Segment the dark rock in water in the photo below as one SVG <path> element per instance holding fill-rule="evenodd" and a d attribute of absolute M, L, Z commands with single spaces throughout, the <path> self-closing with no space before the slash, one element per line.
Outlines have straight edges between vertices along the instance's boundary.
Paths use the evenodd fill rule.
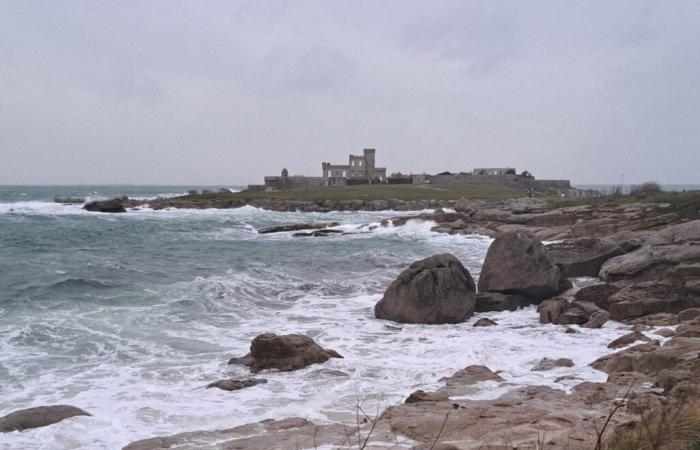
<path fill-rule="evenodd" d="M 114 199 L 101 201 L 94 201 L 87 203 L 84 207 L 85 210 L 93 212 L 112 213 L 121 213 L 126 212 L 122 199 L 118 199 Z"/>
<path fill-rule="evenodd" d="M 473 314 L 476 301 L 474 280 L 457 258 L 449 254 L 439 254 L 413 263 L 408 269 L 404 270 L 385 292 L 383 297 L 375 306 L 375 316 L 380 319 L 391 320 L 402 323 L 440 324 L 462 322 Z"/>
<path fill-rule="evenodd" d="M 345 234 L 343 230 L 331 229 L 318 229 L 320 230 L 305 232 L 298 232 L 291 235 L 294 237 L 324 237 L 335 234 Z"/>
<path fill-rule="evenodd" d="M 228 391 L 233 391 L 261 384 L 267 383 L 267 379 L 254 379 L 232 379 L 220 380 L 211 383 L 206 386 L 207 389 L 212 388 L 217 388 Z"/>
<path fill-rule="evenodd" d="M 253 373 L 268 369 L 276 369 L 280 371 L 290 371 L 300 369 L 315 363 L 322 363 L 331 358 L 343 358 L 336 351 L 324 349 L 307 336 L 293 334 L 289 335 L 278 335 L 271 333 L 266 333 L 256 337 L 252 342 L 250 353 L 243 357 L 230 359 L 229 364 L 242 364 L 248 366 Z"/>
<path fill-rule="evenodd" d="M 479 280 L 479 291 L 492 291 L 523 295 L 534 300 L 539 301 L 552 297 L 560 292 L 560 270 L 540 241 L 523 232 L 510 232 L 504 234 L 495 240 L 488 249 Z"/>
<path fill-rule="evenodd" d="M 535 371 L 543 371 L 550 370 L 557 367 L 573 367 L 574 365 L 573 360 L 566 358 L 560 358 L 555 360 L 548 358 L 544 358 L 530 370 Z"/>
<path fill-rule="evenodd" d="M 521 295 L 510 294 L 506 294 L 495 292 L 480 292 L 476 294 L 476 299 L 475 312 L 506 311 L 504 310 L 513 311 L 533 304 L 533 300 Z"/>
<path fill-rule="evenodd" d="M 47 426 L 75 416 L 90 416 L 90 414 L 79 408 L 68 405 L 53 405 L 49 406 L 40 406 L 16 411 L 0 418 L 0 432 L 10 432 Z"/>
<path fill-rule="evenodd" d="M 330 223 L 322 223 L 316 224 L 306 223 L 294 224 L 282 226 L 278 226 L 259 229 L 258 232 L 260 234 L 265 234 L 285 232 L 307 230 L 319 230 L 327 228 L 334 227 L 340 224 L 336 222 L 332 222 Z"/>
<path fill-rule="evenodd" d="M 609 259 L 624 253 L 621 247 L 615 242 L 609 239 L 589 238 L 578 238 L 569 240 L 559 243 L 551 244 L 546 247 L 548 253 L 554 260 L 561 270 L 561 277 L 564 278 L 588 276 L 593 277 L 597 276 L 603 263 Z"/>
<path fill-rule="evenodd" d="M 55 203 L 68 204 L 82 204 L 86 201 L 82 198 L 65 198 L 55 197 L 54 201 Z"/>
<path fill-rule="evenodd" d="M 498 323 L 493 320 L 486 318 L 482 318 L 478 320 L 472 325 L 475 327 L 495 326 Z"/>
<path fill-rule="evenodd" d="M 612 348 L 611 349 L 624 347 L 638 341 L 647 342 L 651 342 L 651 339 L 639 332 L 632 332 L 614 340 L 608 344 L 608 348 Z"/>

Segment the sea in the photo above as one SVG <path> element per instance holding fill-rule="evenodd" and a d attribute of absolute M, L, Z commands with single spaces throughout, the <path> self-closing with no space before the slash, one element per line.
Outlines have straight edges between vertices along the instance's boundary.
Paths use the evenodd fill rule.
<path fill-rule="evenodd" d="M 439 253 L 454 253 L 477 279 L 491 238 L 477 235 L 453 236 L 431 232 L 431 222 L 409 221 L 405 226 L 379 226 L 382 220 L 401 214 L 392 211 L 319 213 L 273 212 L 247 207 L 225 210 L 151 210 L 148 206 L 121 214 L 90 213 L 76 205 L 55 204 L 55 197 L 105 198 L 126 195 L 136 199 L 178 195 L 204 186 L 0 186 L 0 416 L 35 405 L 70 404 L 88 411 L 92 416 L 76 417 L 44 428 L 0 434 L 0 449 L 118 449 L 135 440 L 190 431 L 222 429 L 265 419 L 298 416 L 322 423 L 352 412 L 359 402 L 372 412 L 400 402 L 413 390 L 439 388 L 441 378 L 472 364 L 482 364 L 501 374 L 505 382 L 483 382 L 471 399 L 491 399 L 521 385 L 544 385 L 566 390 L 582 380 L 603 382 L 607 377 L 588 365 L 609 351 L 606 344 L 629 331 L 627 326 L 609 321 L 601 330 L 579 329 L 577 334 L 565 334 L 560 326 L 539 324 L 535 306 L 512 312 L 477 314 L 464 323 L 452 325 L 406 325 L 376 319 L 372 309 L 392 280 L 414 261 Z M 292 372 L 261 372 L 268 383 L 233 392 L 205 388 L 211 381 L 252 375 L 244 367 L 226 364 L 231 357 L 247 354 L 252 338 L 264 332 L 305 334 L 345 357 Z M 293 237 L 291 233 L 258 234 L 261 227 L 298 223 L 339 222 L 346 234 L 323 237 Z M 575 367 L 532 372 L 531 368 L 543 357 L 574 359 Z M 495 320 L 499 326 L 473 328 L 474 321 L 484 316 Z M 571 374 L 576 380 L 557 380 Z"/>

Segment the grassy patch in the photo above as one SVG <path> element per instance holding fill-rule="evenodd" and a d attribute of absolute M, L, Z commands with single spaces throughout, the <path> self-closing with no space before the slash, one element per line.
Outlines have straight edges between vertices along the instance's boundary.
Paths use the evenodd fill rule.
<path fill-rule="evenodd" d="M 210 193 L 187 196 L 188 199 L 197 200 L 216 200 L 239 199 L 251 200 L 260 199 L 302 201 L 310 201 L 317 202 L 327 200 L 341 201 L 358 199 L 363 200 L 456 200 L 463 197 L 469 199 L 499 200 L 522 197 L 526 195 L 526 191 L 505 186 L 493 185 L 372 185 L 340 186 L 273 192 Z"/>
<path fill-rule="evenodd" d="M 668 207 L 655 207 L 652 215 L 658 215 L 673 212 L 677 214 L 682 218 L 695 219 L 700 218 L 700 191 L 690 191 L 688 192 L 660 192 L 648 195 L 628 195 L 613 197 L 585 198 L 551 198 L 547 200 L 548 205 L 553 208 L 584 205 L 599 205 L 603 204 L 622 205 L 635 203 L 664 204 L 668 204 Z"/>

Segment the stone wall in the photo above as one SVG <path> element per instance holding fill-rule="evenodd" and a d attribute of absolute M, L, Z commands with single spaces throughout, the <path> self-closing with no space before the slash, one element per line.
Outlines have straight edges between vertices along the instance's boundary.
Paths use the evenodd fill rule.
<path fill-rule="evenodd" d="M 275 176 L 267 176 L 265 179 L 265 187 L 269 189 L 281 190 L 310 188 L 324 186 L 327 181 L 322 177 L 291 176 L 287 177 Z"/>

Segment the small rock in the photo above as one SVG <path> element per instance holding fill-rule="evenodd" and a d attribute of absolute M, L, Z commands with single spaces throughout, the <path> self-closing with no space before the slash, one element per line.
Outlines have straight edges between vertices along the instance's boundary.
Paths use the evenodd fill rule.
<path fill-rule="evenodd" d="M 580 332 L 575 329 L 570 327 L 566 327 L 564 331 L 567 334 L 575 334 Z"/>
<path fill-rule="evenodd" d="M 280 371 L 290 371 L 300 369 L 315 363 L 322 363 L 331 358 L 341 358 L 343 357 L 333 350 L 327 350 L 322 348 L 309 337 L 295 334 L 287 335 L 278 335 L 271 333 L 266 333 L 256 337 L 251 344 L 251 350 L 249 354 L 243 357 L 230 359 L 229 364 L 243 364 L 249 367 L 251 371 L 256 372 L 267 369 L 276 369 Z"/>
<path fill-rule="evenodd" d="M 417 390 L 410 394 L 404 403 L 411 404 L 411 403 L 428 402 L 436 402 L 445 401 L 449 398 L 446 394 L 442 393 L 426 392 L 422 390 Z"/>
<path fill-rule="evenodd" d="M 0 432 L 10 432 L 47 426 L 75 416 L 90 416 L 90 414 L 79 408 L 68 405 L 52 405 L 50 406 L 42 406 L 19 410 L 2 417 L 0 417 Z"/>
<path fill-rule="evenodd" d="M 619 348 L 624 347 L 638 341 L 647 342 L 652 341 L 647 336 L 639 332 L 634 331 L 614 340 L 608 344 L 608 348 Z"/>
<path fill-rule="evenodd" d="M 543 371 L 550 370 L 557 367 L 573 367 L 574 363 L 571 359 L 565 358 L 560 358 L 555 360 L 548 358 L 543 358 L 540 362 L 531 369 L 531 371 Z"/>
<path fill-rule="evenodd" d="M 212 388 L 217 388 L 228 391 L 233 391 L 261 384 L 267 383 L 267 379 L 228 379 L 224 380 L 220 380 L 211 383 L 206 386 L 207 389 Z"/>
<path fill-rule="evenodd" d="M 659 330 L 654 333 L 656 334 L 663 337 L 672 337 L 675 335 L 675 331 L 672 330 L 668 328 L 663 328 Z"/>
<path fill-rule="evenodd" d="M 498 323 L 493 320 L 486 318 L 482 318 L 478 320 L 472 325 L 475 327 L 480 327 L 493 326 L 498 325 L 496 324 Z"/>

